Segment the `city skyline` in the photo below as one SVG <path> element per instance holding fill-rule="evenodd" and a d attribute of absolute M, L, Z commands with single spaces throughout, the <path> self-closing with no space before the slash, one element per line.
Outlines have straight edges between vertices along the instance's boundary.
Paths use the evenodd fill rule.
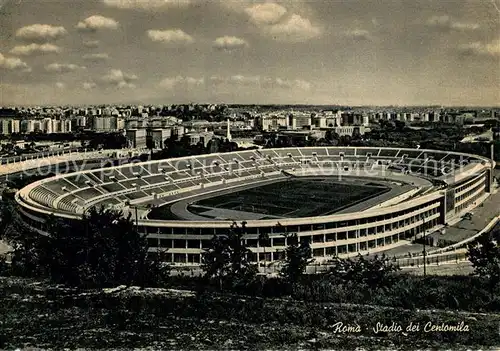
<path fill-rule="evenodd" d="M 62 0 L 40 1 L 4 1 L 0 13 L 3 23 L 0 33 L 0 105 L 52 105 L 214 103 L 241 104 L 393 105 L 498 106 L 500 99 L 500 26 L 498 6 L 492 1 L 389 1 L 375 2 L 279 1 L 271 2 L 239 1 L 149 0 L 73 0 L 70 7 Z"/>

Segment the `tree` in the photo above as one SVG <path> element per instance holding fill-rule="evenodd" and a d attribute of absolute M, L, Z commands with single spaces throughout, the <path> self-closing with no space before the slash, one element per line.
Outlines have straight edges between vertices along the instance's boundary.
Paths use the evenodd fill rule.
<path fill-rule="evenodd" d="M 331 277 L 342 283 L 346 283 L 348 282 L 362 285 L 366 285 L 373 289 L 381 287 L 382 285 L 392 273 L 400 270 L 399 266 L 393 263 L 390 258 L 383 254 L 381 256 L 375 255 L 372 259 L 367 259 L 359 253 L 355 259 L 348 258 L 344 259 L 338 257 L 334 257 L 331 262 L 331 266 L 327 274 Z"/>
<path fill-rule="evenodd" d="M 29 277 L 44 275 L 45 271 L 40 263 L 41 259 L 45 253 L 40 250 L 40 245 L 46 238 L 41 236 L 25 224 L 21 219 L 16 209 L 14 199 L 7 196 L 3 192 L 0 213 L 0 239 L 7 243 L 13 249 L 9 252 L 11 255 L 11 270 L 14 275 Z"/>
<path fill-rule="evenodd" d="M 130 215 L 125 219 L 120 212 L 110 210 L 91 208 L 82 220 L 69 221 L 51 220 L 48 224 L 50 236 L 42 249 L 50 252 L 41 263 L 47 267 L 49 275 L 54 282 L 67 284 L 72 286 L 88 288 L 105 287 L 120 285 L 149 285 L 155 277 L 151 276 L 152 263 L 148 258 L 148 248 L 146 236 L 138 233 Z"/>
<path fill-rule="evenodd" d="M 498 229 L 485 235 L 481 235 L 475 242 L 468 244 L 468 248 L 467 255 L 473 266 L 475 274 L 486 279 L 487 280 L 491 290 L 493 290 L 500 282 L 500 248 L 498 244 L 500 237 L 500 230 Z"/>
<path fill-rule="evenodd" d="M 257 272 L 257 266 L 250 262 L 251 251 L 246 247 L 243 236 L 246 232 L 246 222 L 242 222 L 241 227 L 234 222 L 230 227 L 227 235 L 215 235 L 212 239 L 209 246 L 202 254 L 202 268 L 206 279 L 213 280 L 217 282 L 221 291 L 229 282 L 232 288 L 238 288 L 243 287 L 253 280 Z"/>
<path fill-rule="evenodd" d="M 312 255 L 312 251 L 308 240 L 299 241 L 296 233 L 287 236 L 287 243 L 288 245 L 285 250 L 285 254 L 284 263 L 282 268 L 280 274 L 284 279 L 291 283 L 296 283 L 305 271 L 308 265 L 313 262 Z"/>

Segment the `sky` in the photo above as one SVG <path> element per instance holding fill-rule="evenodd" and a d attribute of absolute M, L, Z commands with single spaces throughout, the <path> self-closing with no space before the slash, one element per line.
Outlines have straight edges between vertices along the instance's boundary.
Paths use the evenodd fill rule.
<path fill-rule="evenodd" d="M 0 105 L 165 104 L 188 103 L 389 105 L 500 106 L 500 0 L 299 0 L 277 1 L 227 0 L 0 0 Z"/>

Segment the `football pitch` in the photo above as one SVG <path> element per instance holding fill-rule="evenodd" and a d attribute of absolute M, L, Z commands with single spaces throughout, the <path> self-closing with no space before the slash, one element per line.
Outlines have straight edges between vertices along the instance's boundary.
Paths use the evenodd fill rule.
<path fill-rule="evenodd" d="M 374 184 L 370 185 L 335 181 L 331 179 L 288 179 L 288 180 L 217 196 L 201 200 L 192 204 L 206 209 L 213 208 L 249 212 L 282 217 L 304 217 L 328 215 L 360 202 L 381 194 L 390 190 L 390 188 Z"/>

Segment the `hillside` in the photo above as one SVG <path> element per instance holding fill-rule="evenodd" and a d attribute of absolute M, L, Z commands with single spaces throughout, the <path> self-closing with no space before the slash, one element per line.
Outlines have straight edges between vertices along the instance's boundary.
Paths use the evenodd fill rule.
<path fill-rule="evenodd" d="M 77 348 L 92 349 L 101 348 L 124 349 L 299 349 L 321 348 L 346 350 L 361 347 L 368 349 L 414 349 L 418 348 L 489 349 L 500 345 L 500 314 L 485 314 L 466 312 L 394 309 L 385 307 L 326 303 L 307 303 L 295 300 L 250 298 L 225 294 L 198 294 L 187 291 L 156 289 L 122 288 L 81 293 L 31 280 L 7 278 L 0 278 L 0 349 L 7 349 L 34 347 L 46 349 Z M 444 324 L 456 326 L 462 322 L 461 331 L 447 332 L 424 332 L 425 324 L 437 326 Z M 402 324 L 402 332 L 375 333 L 373 329 L 379 322 L 389 327 L 393 323 Z M 406 326 L 411 322 L 420 325 L 420 331 L 406 332 Z M 351 332 L 341 333 L 339 321 L 351 327 Z"/>

